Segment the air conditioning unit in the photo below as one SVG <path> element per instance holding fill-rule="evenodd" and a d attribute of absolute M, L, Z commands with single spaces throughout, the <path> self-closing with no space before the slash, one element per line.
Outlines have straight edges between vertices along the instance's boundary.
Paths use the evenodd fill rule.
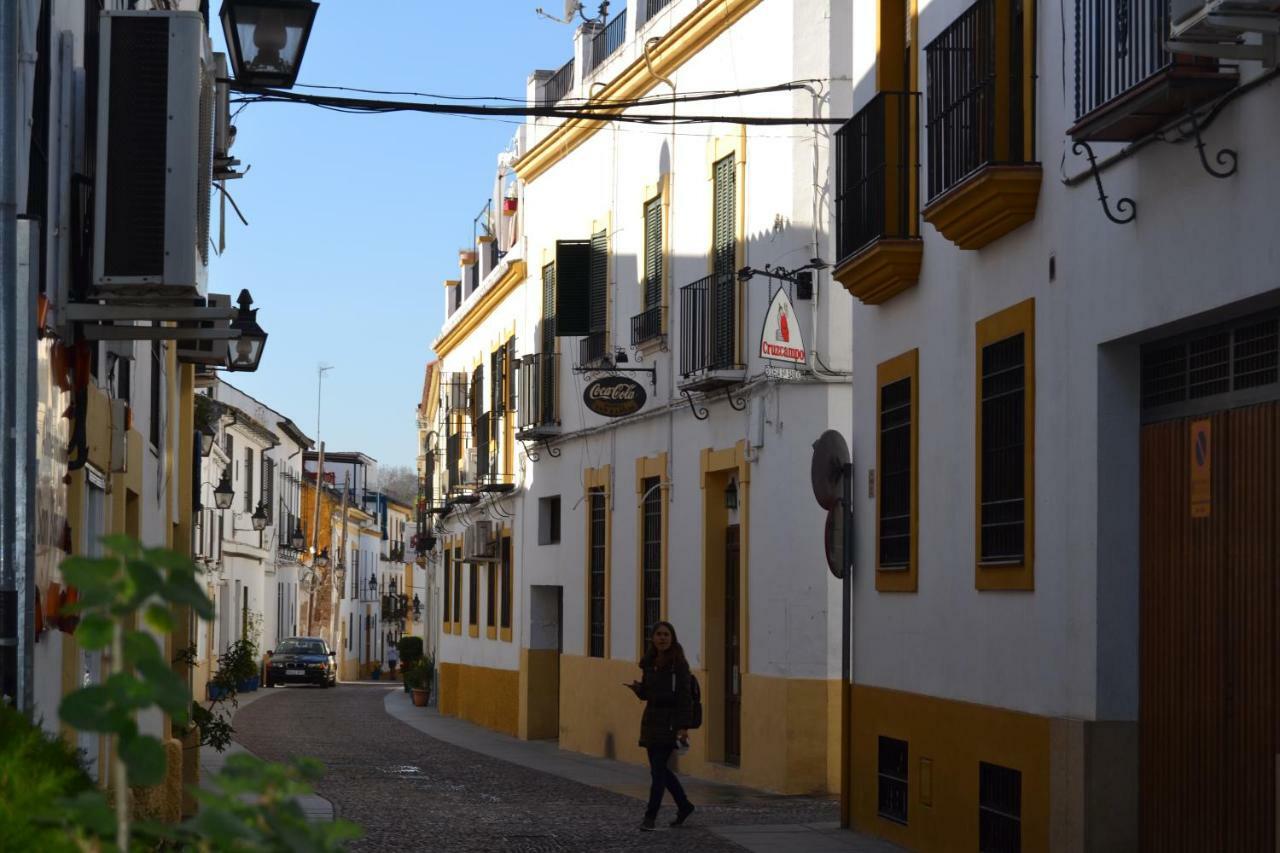
<path fill-rule="evenodd" d="M 1256 60 L 1271 68 L 1276 66 L 1278 57 L 1277 42 L 1280 35 L 1280 0 L 1170 0 L 1170 40 L 1166 47 L 1175 52 L 1214 57 L 1231 60 Z M 1245 39 L 1249 34 L 1259 34 L 1259 40 Z"/>
<path fill-rule="evenodd" d="M 490 521 L 478 521 L 464 531 L 464 560 L 475 562 L 493 561 L 497 559 L 498 546 L 494 523 Z"/>
<path fill-rule="evenodd" d="M 208 263 L 214 124 L 215 84 L 211 52 L 202 16 L 195 12 L 102 12 L 100 25 L 97 153 L 95 183 L 93 280 L 100 298 L 154 301 L 189 305 L 191 299 L 205 296 Z"/>
<path fill-rule="evenodd" d="M 220 367 L 225 366 L 228 360 L 228 342 L 224 340 L 197 340 L 178 338 L 177 343 L 177 360 L 182 363 L 201 364 Z M 212 308 L 231 309 L 231 298 L 229 294 L 210 293 L 206 300 L 194 300 L 200 304 Z M 229 328 L 230 320 L 220 321 L 180 321 L 178 325 L 185 328 L 200 329 Z"/>

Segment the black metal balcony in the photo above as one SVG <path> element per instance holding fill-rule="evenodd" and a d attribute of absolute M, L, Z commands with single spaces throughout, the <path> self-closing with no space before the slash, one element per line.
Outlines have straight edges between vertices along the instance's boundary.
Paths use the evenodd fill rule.
<path fill-rule="evenodd" d="M 591 65 L 589 70 L 593 71 L 624 43 L 627 23 L 627 12 L 626 7 L 593 36 Z"/>
<path fill-rule="evenodd" d="M 482 484 L 487 480 L 490 468 L 490 429 L 492 421 L 491 412 L 484 412 L 477 418 L 473 432 L 475 455 L 475 483 Z"/>
<path fill-rule="evenodd" d="M 1233 68 L 1221 68 L 1217 59 L 1174 54 L 1164 48 L 1170 34 L 1169 0 L 1075 0 L 1075 111 L 1077 123 L 1069 132 L 1073 139 L 1091 141 L 1131 141 L 1153 132 L 1177 116 L 1228 91 L 1238 83 L 1238 71 Z"/>
<path fill-rule="evenodd" d="M 547 81 L 544 88 L 544 104 L 552 106 L 568 95 L 573 87 L 574 81 L 575 61 L 571 58 L 568 62 L 555 72 Z"/>
<path fill-rule="evenodd" d="M 1018 0 L 978 0 L 924 48 L 927 71 L 928 138 L 927 199 L 932 201 L 986 165 L 1018 165 L 1024 161 L 1022 3 Z M 1001 28 L 1001 17 L 1007 18 Z"/>
<path fill-rule="evenodd" d="M 680 316 L 681 336 L 681 387 L 690 390 L 710 390 L 742 381 L 744 369 L 737 357 L 737 280 L 732 273 L 713 274 L 681 288 Z"/>
<path fill-rule="evenodd" d="M 663 334 L 663 324 L 664 310 L 663 306 L 654 306 L 631 318 L 631 345 L 636 346 L 646 342 L 660 338 Z"/>
<path fill-rule="evenodd" d="M 664 8 L 670 4 L 671 0 L 647 0 L 646 9 L 646 21 L 649 20 Z"/>
<path fill-rule="evenodd" d="M 608 350 L 607 343 L 607 334 L 603 331 L 599 331 L 580 338 L 578 367 L 598 367 L 607 365 L 609 361 L 607 357 Z"/>
<path fill-rule="evenodd" d="M 558 411 L 558 355 L 554 353 L 539 353 L 525 356 L 521 359 L 519 373 L 518 425 L 517 437 L 522 440 L 534 440 L 558 434 L 560 422 Z"/>
<path fill-rule="evenodd" d="M 837 132 L 837 185 L 836 205 L 838 258 L 842 261 L 880 238 L 907 239 L 918 236 L 912 195 L 919 166 L 914 155 L 914 137 L 918 123 L 919 92 L 880 92 Z"/>

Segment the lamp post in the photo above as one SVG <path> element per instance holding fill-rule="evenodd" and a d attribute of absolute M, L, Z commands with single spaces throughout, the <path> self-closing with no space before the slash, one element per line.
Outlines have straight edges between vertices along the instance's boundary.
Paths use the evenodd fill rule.
<path fill-rule="evenodd" d="M 267 515 L 265 502 L 260 501 L 250 519 L 252 527 L 255 531 L 260 532 L 264 530 L 267 524 Z"/>
<path fill-rule="evenodd" d="M 257 370 L 267 338 L 267 334 L 256 321 L 257 309 L 251 309 L 252 297 L 247 289 L 242 289 L 237 300 L 239 307 L 239 312 L 231 324 L 231 329 L 239 332 L 239 337 L 229 343 L 227 369 L 233 372 L 252 372 Z"/>
<path fill-rule="evenodd" d="M 314 559 L 316 566 L 322 569 L 327 567 L 329 563 L 329 558 L 328 549 L 326 548 L 317 553 Z"/>
<path fill-rule="evenodd" d="M 202 457 L 209 457 L 214 443 L 215 437 L 212 432 L 206 432 L 202 431 L 200 434 L 200 451 Z"/>
<path fill-rule="evenodd" d="M 239 87 L 271 87 L 289 89 L 295 84 L 319 4 L 308 0 L 225 0 L 220 12 L 226 43 L 235 80 Z"/>
<path fill-rule="evenodd" d="M 223 475 L 219 484 L 214 490 L 215 505 L 220 510 L 226 510 L 230 507 L 234 499 L 234 493 L 231 482 L 229 466 L 224 471 Z"/>
<path fill-rule="evenodd" d="M 295 528 L 290 537 L 290 545 L 293 550 L 297 551 L 301 551 L 305 545 L 305 537 L 300 527 L 295 527 Z"/>

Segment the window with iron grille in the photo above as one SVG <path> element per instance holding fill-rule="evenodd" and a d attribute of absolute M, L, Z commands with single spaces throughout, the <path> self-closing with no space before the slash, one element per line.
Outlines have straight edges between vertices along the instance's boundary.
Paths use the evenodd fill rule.
<path fill-rule="evenodd" d="M 932 201 L 985 165 L 1027 162 L 1030 158 L 1024 144 L 1023 101 L 1023 21 L 1022 0 L 977 0 L 925 48 L 927 75 L 926 89 L 928 156 L 928 198 Z"/>
<path fill-rule="evenodd" d="M 479 584 L 478 567 L 476 563 L 471 563 L 469 574 L 469 626 L 479 626 Z"/>
<path fill-rule="evenodd" d="M 1144 346 L 1141 355 L 1141 404 L 1144 420 L 1207 412 L 1217 408 L 1261 402 L 1280 398 L 1280 315 L 1247 317 L 1228 325 L 1207 329 Z"/>
<path fill-rule="evenodd" d="M 908 742 L 880 735 L 878 739 L 878 797 L 877 812 L 879 816 L 906 825 L 908 820 Z"/>
<path fill-rule="evenodd" d="M 487 615 L 486 626 L 490 628 L 496 627 L 497 623 L 498 599 L 498 566 L 491 563 L 486 566 L 487 578 Z"/>
<path fill-rule="evenodd" d="M 161 429 L 163 358 L 163 343 L 154 339 L 151 344 L 150 377 L 150 413 L 149 436 L 151 445 L 158 450 L 161 446 Z"/>
<path fill-rule="evenodd" d="M 879 568 L 906 568 L 910 562 L 912 486 L 912 377 L 906 377 L 881 386 L 879 420 L 880 440 L 879 523 Z"/>
<path fill-rule="evenodd" d="M 1027 427 L 1025 415 L 1026 371 L 1025 335 L 1020 333 L 984 346 L 981 351 L 981 407 L 980 420 L 981 452 L 980 561 L 985 564 L 1019 564 L 1025 556 L 1025 478 Z"/>
<path fill-rule="evenodd" d="M 454 574 L 453 591 L 454 595 L 453 604 L 454 623 L 460 624 L 462 620 L 462 587 L 463 583 L 462 570 L 462 553 L 460 548 L 455 548 L 453 554 Z"/>
<path fill-rule="evenodd" d="M 1020 771 L 980 761 L 979 768 L 979 848 L 982 853 L 1021 853 L 1021 775 Z"/>
<path fill-rule="evenodd" d="M 501 597 L 500 628 L 509 630 L 511 626 L 511 621 L 513 597 L 512 539 L 508 536 L 503 536 L 500 542 L 501 576 Z"/>
<path fill-rule="evenodd" d="M 252 513 L 254 509 L 254 450 L 250 447 L 246 447 L 244 458 L 244 481 L 243 508 L 245 513 Z"/>
<path fill-rule="evenodd" d="M 646 641 L 651 634 L 654 626 L 662 617 L 662 517 L 664 509 L 664 491 L 659 477 L 652 477 L 641 480 L 643 498 L 642 511 L 642 568 L 643 604 L 643 637 Z"/>
<path fill-rule="evenodd" d="M 606 609 L 606 496 L 603 487 L 592 487 L 588 493 L 589 533 L 588 551 L 589 555 L 589 656 L 603 657 L 605 653 Z"/>
<path fill-rule="evenodd" d="M 443 575 L 443 582 L 444 586 L 443 595 L 443 614 L 442 621 L 447 624 L 453 620 L 452 605 L 453 597 L 452 592 L 453 582 L 452 573 L 453 569 L 452 564 L 451 553 L 447 549 L 444 554 L 443 563 L 444 568 Z"/>

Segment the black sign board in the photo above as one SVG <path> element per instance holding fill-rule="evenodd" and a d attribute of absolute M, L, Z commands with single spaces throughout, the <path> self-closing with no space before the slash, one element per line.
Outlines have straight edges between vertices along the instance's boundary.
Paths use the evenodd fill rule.
<path fill-rule="evenodd" d="M 632 379 L 621 376 L 606 376 L 590 383 L 583 392 L 584 404 L 590 411 L 602 416 L 614 418 L 627 416 L 638 412 L 645 404 L 647 396 L 642 386 Z"/>

